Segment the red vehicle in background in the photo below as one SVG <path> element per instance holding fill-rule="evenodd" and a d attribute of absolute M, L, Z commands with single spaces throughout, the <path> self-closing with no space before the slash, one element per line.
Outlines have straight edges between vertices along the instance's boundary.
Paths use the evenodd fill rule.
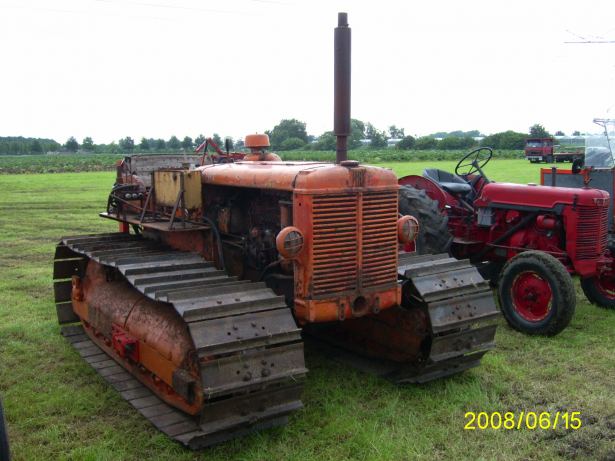
<path fill-rule="evenodd" d="M 582 151 L 556 152 L 555 138 L 551 137 L 534 138 L 528 138 L 524 149 L 525 157 L 532 163 L 539 163 L 543 162 L 548 163 L 559 162 L 563 162 L 567 161 L 572 162 L 577 159 L 582 159 L 584 155 Z"/>
<path fill-rule="evenodd" d="M 497 183 L 488 179 L 483 170 L 494 154 L 490 148 L 484 147 L 470 152 L 459 161 L 453 173 L 431 168 L 426 169 L 422 176 L 411 175 L 400 178 L 399 213 L 412 215 L 425 224 L 416 241 L 416 251 L 420 254 L 448 252 L 457 259 L 469 259 L 479 270 L 482 276 L 497 286 L 501 310 L 508 323 L 515 329 L 530 334 L 555 335 L 565 328 L 573 316 L 576 300 L 575 289 L 570 275 L 579 275 L 584 293 L 591 302 L 607 308 L 615 308 L 615 253 L 607 251 L 610 196 L 607 191 L 586 187 L 577 188 Z M 584 176 L 568 174 L 570 178 Z M 557 184 L 565 182 L 558 177 Z"/>

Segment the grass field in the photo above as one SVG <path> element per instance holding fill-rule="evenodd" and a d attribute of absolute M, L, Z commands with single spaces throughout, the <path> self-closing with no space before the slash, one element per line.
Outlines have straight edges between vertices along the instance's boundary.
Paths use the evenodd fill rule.
<path fill-rule="evenodd" d="M 568 459 L 615 460 L 615 313 L 588 305 L 579 289 L 577 312 L 569 328 L 553 339 L 528 337 L 510 330 L 502 320 L 497 335 L 497 349 L 486 356 L 481 367 L 454 377 L 421 386 L 397 386 L 333 362 L 309 348 L 305 354 L 309 371 L 303 401 L 306 408 L 294 414 L 288 426 L 244 438 L 198 453 L 189 452 L 156 431 L 111 389 L 59 335 L 51 287 L 53 249 L 60 236 L 115 230 L 115 224 L 98 218 L 97 213 L 104 208 L 114 173 L 98 172 L 36 175 L 0 175 L 0 392 L 3 396 L 15 460 L 299 460 L 528 459 L 535 460 Z M 579 430 L 490 430 L 464 431 L 465 412 L 554 411 L 580 411 L 583 423 Z M 501 181 L 538 182 L 538 167 L 521 160 L 500 160 L 488 166 L 489 177 Z M 399 174 L 420 173 L 427 163 L 385 164 Z M 439 168 L 450 169 L 454 162 L 440 162 Z"/>

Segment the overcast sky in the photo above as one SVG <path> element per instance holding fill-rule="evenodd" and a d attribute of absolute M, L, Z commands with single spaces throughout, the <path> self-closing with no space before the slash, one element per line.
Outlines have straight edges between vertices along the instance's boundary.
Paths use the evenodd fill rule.
<path fill-rule="evenodd" d="M 0 0 L 0 44 L 3 66 L 0 76 L 0 136 L 16 135 L 53 138 L 63 143 L 69 136 L 91 136 L 97 144 L 129 136 L 134 138 L 209 135 L 215 133 L 237 137 L 271 128 L 283 118 L 296 118 L 307 123 L 308 133 L 318 135 L 333 128 L 333 32 L 339 11 L 347 11 L 353 35 L 352 116 L 384 129 L 393 124 L 405 128 L 407 134 L 422 135 L 438 131 L 478 129 L 487 134 L 508 129 L 525 131 L 534 123 L 542 123 L 549 131 L 600 131 L 592 122 L 593 117 L 615 117 L 615 44 L 565 44 L 581 38 L 615 40 L 615 1 L 445 1 L 153 0 Z"/>

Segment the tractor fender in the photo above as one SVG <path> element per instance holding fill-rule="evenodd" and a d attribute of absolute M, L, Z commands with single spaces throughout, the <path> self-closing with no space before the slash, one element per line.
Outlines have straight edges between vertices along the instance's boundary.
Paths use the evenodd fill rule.
<path fill-rule="evenodd" d="M 453 206 L 456 202 L 456 200 L 439 186 L 439 184 L 429 178 L 417 175 L 408 175 L 398 179 L 398 184 L 401 186 L 410 186 L 419 190 L 424 190 L 428 197 L 437 202 L 440 211 L 444 211 L 446 205 Z"/>

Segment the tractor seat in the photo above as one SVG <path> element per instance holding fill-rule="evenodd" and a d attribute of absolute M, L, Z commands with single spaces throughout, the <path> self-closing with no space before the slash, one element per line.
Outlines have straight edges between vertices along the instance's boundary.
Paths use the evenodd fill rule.
<path fill-rule="evenodd" d="M 433 180 L 439 184 L 444 190 L 452 194 L 465 196 L 472 191 L 472 187 L 464 180 L 460 177 L 454 174 L 441 170 L 428 168 L 423 171 L 423 176 Z"/>

